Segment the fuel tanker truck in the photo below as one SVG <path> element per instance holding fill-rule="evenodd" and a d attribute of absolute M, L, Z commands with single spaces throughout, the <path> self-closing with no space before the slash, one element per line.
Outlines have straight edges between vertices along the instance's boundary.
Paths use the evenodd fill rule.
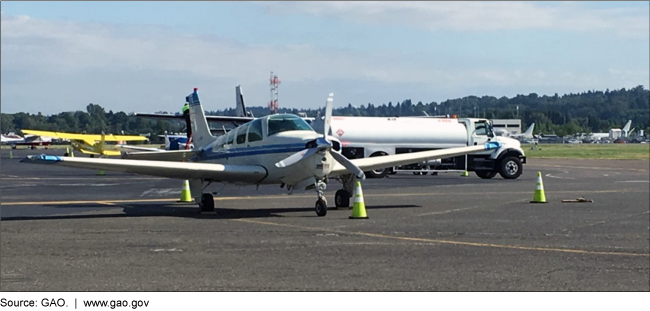
<path fill-rule="evenodd" d="M 417 175 L 434 174 L 441 172 L 459 172 L 472 171 L 482 179 L 491 179 L 497 174 L 506 179 L 517 179 L 522 173 L 526 158 L 519 141 L 514 139 L 495 135 L 491 121 L 487 119 L 473 118 L 425 117 L 354 117 L 332 116 L 329 134 L 341 141 L 343 155 L 350 159 L 371 157 L 413 152 L 484 144 L 489 141 L 499 141 L 502 146 L 497 149 L 466 155 L 401 166 L 366 172 L 366 177 L 381 178 L 388 174 L 403 171 L 412 172 Z M 311 125 L 318 131 L 323 128 L 322 118 L 316 118 Z"/>

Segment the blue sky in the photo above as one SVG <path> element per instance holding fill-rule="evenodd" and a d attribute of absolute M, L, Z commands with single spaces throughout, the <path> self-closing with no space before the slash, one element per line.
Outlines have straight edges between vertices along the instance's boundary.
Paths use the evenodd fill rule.
<path fill-rule="evenodd" d="M 282 80 L 279 89 L 279 106 L 295 108 L 322 108 L 328 93 L 335 93 L 335 106 L 381 104 L 409 99 L 415 102 L 437 102 L 471 95 L 499 97 L 533 93 L 550 95 L 650 85 L 649 40 L 650 11 L 648 2 L 373 2 L 225 2 L 122 1 L 118 2 L 43 2 L 1 1 L 1 111 L 5 113 L 21 112 L 55 114 L 65 111 L 84 110 L 88 103 L 99 104 L 107 110 L 133 112 L 178 111 L 194 86 L 198 87 L 205 109 L 212 110 L 234 107 L 234 86 L 242 85 L 247 105 L 264 107 L 270 99 L 268 81 L 271 70 Z"/>

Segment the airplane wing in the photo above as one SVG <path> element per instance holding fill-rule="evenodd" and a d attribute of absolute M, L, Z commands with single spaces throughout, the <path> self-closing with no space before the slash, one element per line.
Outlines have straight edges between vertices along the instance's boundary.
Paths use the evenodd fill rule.
<path fill-rule="evenodd" d="M 110 150 L 105 150 L 101 151 L 104 153 L 99 153 L 94 151 L 83 148 L 80 148 L 76 150 L 78 150 L 81 152 L 85 154 L 97 155 L 112 156 L 118 156 L 122 153 L 120 151 Z"/>
<path fill-rule="evenodd" d="M 161 149 L 158 151 L 128 152 L 122 153 L 122 158 L 126 159 L 141 160 L 164 161 L 176 161 L 174 162 L 184 161 L 188 160 L 198 152 L 201 151 L 193 150 L 174 150 L 170 151 Z"/>
<path fill-rule="evenodd" d="M 349 160 L 362 170 L 365 171 L 380 169 L 388 167 L 404 165 L 418 162 L 451 157 L 479 152 L 487 150 L 499 148 L 501 144 L 497 142 L 489 142 L 483 145 L 443 149 L 437 150 L 382 156 L 356 159 Z M 337 162 L 329 176 L 334 177 L 351 173 L 341 164 Z"/>
<path fill-rule="evenodd" d="M 102 135 L 105 141 L 143 141 L 147 140 L 147 137 L 136 135 L 118 135 L 106 134 L 108 135 L 94 134 L 68 133 L 62 132 L 43 131 L 37 130 L 22 130 L 23 133 L 34 135 L 54 137 L 63 139 L 76 140 L 80 140 L 92 145 L 96 141 L 102 141 Z"/>
<path fill-rule="evenodd" d="M 267 170 L 261 166 L 253 165 L 229 165 L 189 162 L 144 161 L 139 160 L 99 158 L 69 157 L 64 157 L 45 155 L 30 155 L 21 160 L 21 162 L 40 164 L 46 164 L 89 169 L 99 169 L 171 178 L 184 179 L 207 179 L 235 183 L 256 183 L 267 177 Z"/>
<path fill-rule="evenodd" d="M 130 145 L 119 144 L 115 147 L 121 150 L 129 150 L 138 152 L 163 152 L 167 151 L 165 149 L 136 146 Z"/>
<path fill-rule="evenodd" d="M 233 122 L 237 124 L 242 124 L 251 121 L 255 119 L 252 117 L 241 117 L 225 116 L 221 116 L 205 115 L 207 122 Z M 172 119 L 179 120 L 185 120 L 183 115 L 159 114 L 135 113 L 134 114 L 135 116 L 160 119 L 166 119 L 168 120 Z"/>

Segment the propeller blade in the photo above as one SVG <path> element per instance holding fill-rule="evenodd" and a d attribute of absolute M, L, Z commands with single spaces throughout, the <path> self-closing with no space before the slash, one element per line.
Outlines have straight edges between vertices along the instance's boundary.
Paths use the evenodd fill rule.
<path fill-rule="evenodd" d="M 362 180 L 365 180 L 365 173 L 357 166 L 344 156 L 342 154 L 335 152 L 330 152 L 330 153 L 334 158 L 337 161 L 345 167 L 348 171 L 352 173 L 358 178 Z"/>
<path fill-rule="evenodd" d="M 332 144 L 327 137 L 328 135 L 332 113 L 333 93 L 330 93 L 327 100 L 326 104 L 326 108 L 324 124 L 324 132 L 323 137 L 316 139 L 317 146 L 312 148 L 302 150 L 286 158 L 279 162 L 275 163 L 275 166 L 280 168 L 289 166 L 296 163 L 304 158 L 308 157 L 318 151 L 322 151 L 331 148 Z M 348 165 L 352 165 L 351 167 L 345 166 L 350 170 L 356 172 L 355 169 L 360 170 L 353 164 L 348 160 Z M 348 159 L 342 160 L 344 161 Z"/>
<path fill-rule="evenodd" d="M 286 158 L 279 162 L 275 163 L 275 166 L 280 168 L 289 166 L 296 163 L 304 158 L 309 156 L 313 154 L 317 151 L 318 151 L 318 148 L 308 148 L 310 149 L 305 149 L 294 154 Z"/>

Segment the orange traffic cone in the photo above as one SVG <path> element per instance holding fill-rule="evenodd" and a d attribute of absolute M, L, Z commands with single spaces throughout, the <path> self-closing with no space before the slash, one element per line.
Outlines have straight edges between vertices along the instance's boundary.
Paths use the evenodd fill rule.
<path fill-rule="evenodd" d="M 536 188 L 534 194 L 533 200 L 529 202 L 531 203 L 547 203 L 543 187 L 542 177 L 541 172 L 538 172 Z"/>
<path fill-rule="evenodd" d="M 354 203 L 352 211 L 352 216 L 348 217 L 351 219 L 368 219 L 368 218 L 365 207 L 361 185 L 360 181 L 357 181 L 357 186 L 355 190 L 355 196 Z"/>

